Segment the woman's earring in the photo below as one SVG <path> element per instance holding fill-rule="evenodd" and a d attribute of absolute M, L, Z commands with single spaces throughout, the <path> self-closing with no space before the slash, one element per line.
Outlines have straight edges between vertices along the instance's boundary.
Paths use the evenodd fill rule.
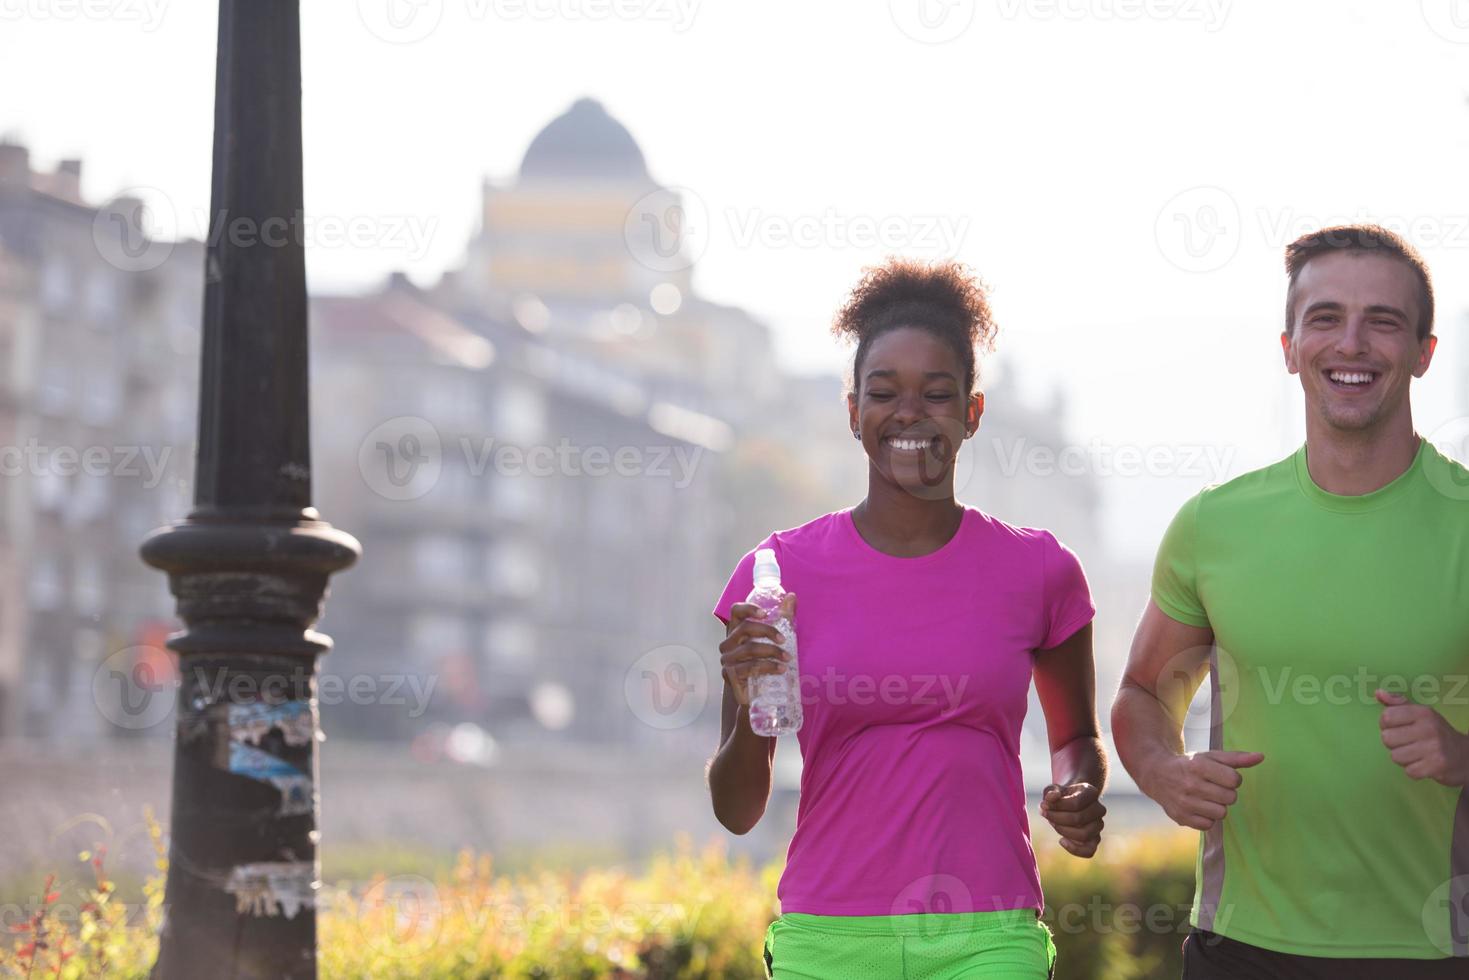
<path fill-rule="evenodd" d="M 853 434 L 854 438 L 860 440 L 861 436 L 860 435 L 860 430 L 853 430 Z"/>

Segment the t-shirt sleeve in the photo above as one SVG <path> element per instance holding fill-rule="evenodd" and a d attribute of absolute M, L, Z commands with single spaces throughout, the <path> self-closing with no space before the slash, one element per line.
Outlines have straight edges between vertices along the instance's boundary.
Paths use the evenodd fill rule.
<path fill-rule="evenodd" d="M 1060 645 L 1093 619 L 1095 610 L 1088 583 L 1079 558 L 1048 531 L 1043 536 L 1043 586 L 1045 611 L 1044 636 L 1039 649 L 1050 649 Z"/>
<path fill-rule="evenodd" d="M 1170 618 L 1189 625 L 1205 627 L 1210 623 L 1198 592 L 1196 543 L 1200 495 L 1195 495 L 1180 508 L 1165 533 L 1155 560 L 1151 582 L 1151 595 L 1155 604 Z"/>
<path fill-rule="evenodd" d="M 753 570 L 756 551 L 761 548 L 772 548 L 776 550 L 777 562 L 781 557 L 778 543 L 772 534 L 744 555 L 736 566 L 712 612 L 724 625 L 728 624 L 732 606 L 746 598 L 753 588 Z"/>

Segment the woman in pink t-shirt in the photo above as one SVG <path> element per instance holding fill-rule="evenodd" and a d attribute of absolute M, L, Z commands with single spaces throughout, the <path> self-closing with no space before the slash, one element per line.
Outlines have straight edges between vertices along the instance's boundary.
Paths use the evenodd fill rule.
<path fill-rule="evenodd" d="M 1048 727 L 1053 779 L 1039 807 L 1069 853 L 1088 859 L 1100 844 L 1106 764 L 1095 707 L 1091 628 L 1094 608 L 1078 558 L 1045 530 L 1012 526 L 954 499 L 954 461 L 960 446 L 979 426 L 985 398 L 976 389 L 976 347 L 990 344 L 995 329 L 983 286 L 963 266 L 894 260 L 865 274 L 834 322 L 837 335 L 857 341 L 848 400 L 851 429 L 870 461 L 868 496 L 858 505 L 770 535 L 740 561 L 713 611 L 729 631 L 720 648 L 724 685 L 721 744 L 708 773 L 715 815 L 732 833 L 747 833 L 765 812 L 777 739 L 754 735 L 748 717 L 748 680 L 752 675 L 786 670 L 779 634 L 746 603 L 757 548 L 774 549 L 799 639 L 798 673 L 805 721 L 797 735 L 803 762 L 797 823 L 778 891 L 782 911 L 765 936 L 766 974 L 777 980 L 900 980 L 905 977 L 1037 980 L 1053 975 L 1055 950 L 1040 913 L 1044 905 L 1029 836 L 1018 744 L 1032 677 Z"/>

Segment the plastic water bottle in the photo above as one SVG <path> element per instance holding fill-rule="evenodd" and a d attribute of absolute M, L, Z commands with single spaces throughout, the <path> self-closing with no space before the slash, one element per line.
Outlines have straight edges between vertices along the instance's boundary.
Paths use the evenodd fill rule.
<path fill-rule="evenodd" d="M 754 573 L 754 588 L 745 601 L 761 608 L 760 620 L 776 627 L 783 637 L 781 645 L 791 658 L 784 673 L 754 675 L 749 680 L 749 711 L 751 730 L 759 735 L 774 736 L 794 734 L 800 728 L 803 718 L 798 679 L 796 637 L 793 624 L 780 611 L 780 605 L 787 594 L 781 586 L 780 571 L 773 548 L 756 550 Z"/>

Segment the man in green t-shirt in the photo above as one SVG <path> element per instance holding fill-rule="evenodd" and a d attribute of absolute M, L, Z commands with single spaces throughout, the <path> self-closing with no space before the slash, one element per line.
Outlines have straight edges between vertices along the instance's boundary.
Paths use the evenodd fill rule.
<path fill-rule="evenodd" d="M 1420 255 L 1403 239 L 1376 225 L 1324 229 L 1293 242 L 1285 254 L 1290 281 L 1282 343 L 1286 368 L 1300 379 L 1306 408 L 1306 444 L 1280 462 L 1202 491 L 1184 504 L 1165 534 L 1111 722 L 1118 755 L 1139 786 L 1178 824 L 1201 830 L 1196 891 L 1184 951 L 1186 980 L 1225 978 L 1469 978 L 1469 682 L 1469 472 L 1415 433 L 1409 402 L 1410 382 L 1427 371 L 1434 349 L 1432 284 Z M 1206 675 L 1210 685 L 1209 751 L 1185 752 L 1181 729 L 1192 698 Z"/>

